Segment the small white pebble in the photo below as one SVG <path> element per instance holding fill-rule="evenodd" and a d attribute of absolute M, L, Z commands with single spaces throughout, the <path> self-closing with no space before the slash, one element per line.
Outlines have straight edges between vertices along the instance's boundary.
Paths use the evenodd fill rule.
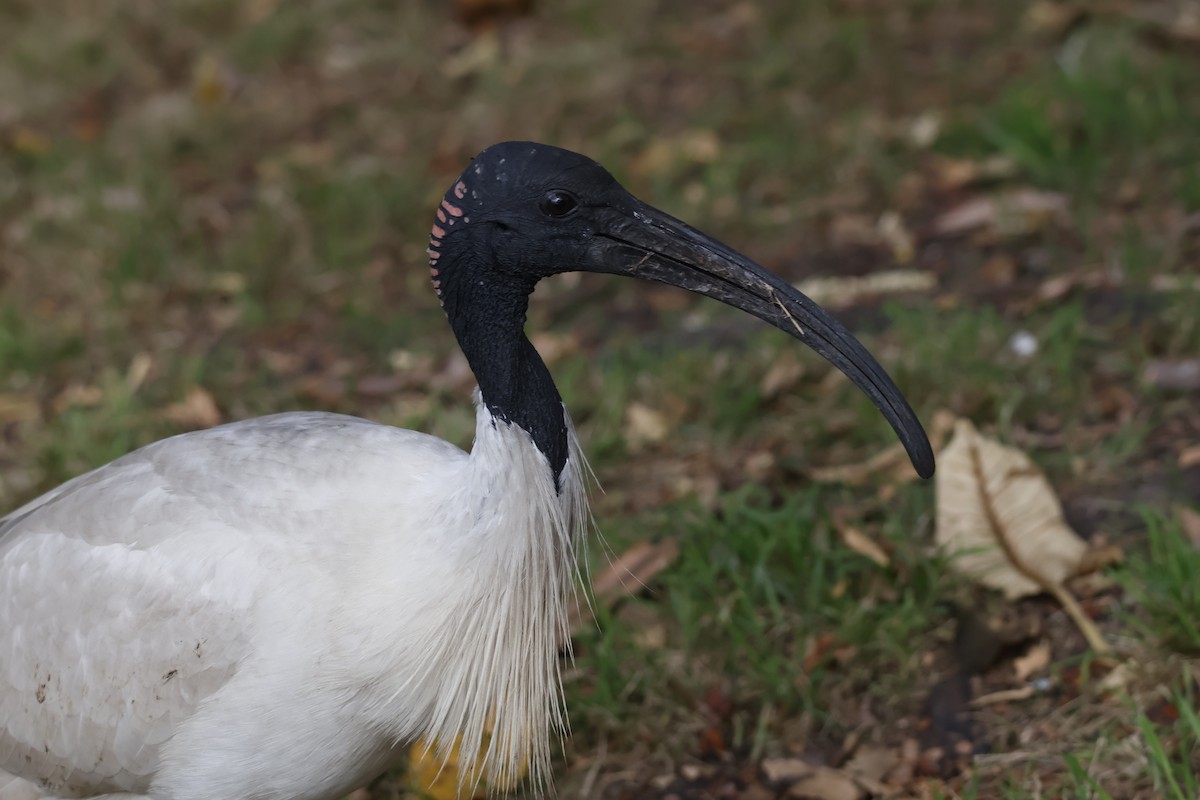
<path fill-rule="evenodd" d="M 1031 356 L 1037 352 L 1039 345 L 1037 338 L 1030 332 L 1022 330 L 1015 333 L 1010 340 L 1009 345 L 1011 350 L 1019 356 L 1026 358 Z"/>

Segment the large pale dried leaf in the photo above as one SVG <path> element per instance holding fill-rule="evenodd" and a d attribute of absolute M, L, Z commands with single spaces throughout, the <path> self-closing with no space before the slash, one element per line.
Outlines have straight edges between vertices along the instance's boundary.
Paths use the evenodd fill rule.
<path fill-rule="evenodd" d="M 981 436 L 967 420 L 958 420 L 953 439 L 938 457 L 936 542 L 952 557 L 951 566 L 1014 599 L 1048 590 L 1049 585 L 1059 586 L 1078 571 L 1089 546 L 1066 525 L 1058 499 L 1043 474 L 1024 453 Z"/>

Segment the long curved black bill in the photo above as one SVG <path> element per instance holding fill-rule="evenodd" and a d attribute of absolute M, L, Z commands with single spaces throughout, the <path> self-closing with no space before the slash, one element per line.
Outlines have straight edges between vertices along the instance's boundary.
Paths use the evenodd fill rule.
<path fill-rule="evenodd" d="M 593 238 L 590 268 L 670 284 L 713 298 L 758 317 L 804 342 L 848 376 L 879 408 L 903 444 L 917 473 L 925 479 L 933 476 L 936 458 L 920 421 L 896 385 L 869 352 L 841 324 L 807 296 L 750 259 L 692 227 L 631 197 L 631 209 L 609 209 L 611 216 Z"/>

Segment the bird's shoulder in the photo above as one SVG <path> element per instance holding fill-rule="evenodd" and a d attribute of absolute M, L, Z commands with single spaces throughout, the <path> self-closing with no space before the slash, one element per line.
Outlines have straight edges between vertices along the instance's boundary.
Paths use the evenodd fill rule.
<path fill-rule="evenodd" d="M 387 484 L 397 491 L 460 467 L 467 457 L 463 450 L 434 436 L 346 415 L 322 412 L 289 412 L 240 421 L 159 440 L 62 484 L 0 519 L 0 552 L 23 534 L 46 531 L 82 537 L 100 545 L 115 535 L 124 539 L 140 528 L 145 536 L 169 520 L 171 528 L 178 530 L 199 516 L 236 521 L 229 518 L 256 510 L 264 520 L 327 507 L 335 503 L 357 503 L 377 485 Z"/>

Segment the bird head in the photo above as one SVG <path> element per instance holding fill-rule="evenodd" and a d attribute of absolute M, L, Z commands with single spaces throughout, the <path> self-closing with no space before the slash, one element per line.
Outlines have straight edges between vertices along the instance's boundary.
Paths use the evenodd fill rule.
<path fill-rule="evenodd" d="M 842 325 L 808 297 L 743 254 L 632 196 L 597 162 L 571 151 L 532 142 L 505 142 L 487 148 L 475 158 L 449 190 L 439 206 L 430 241 L 430 264 L 434 285 L 451 321 L 473 313 L 489 298 L 518 297 L 523 303 L 539 279 L 562 272 L 577 271 L 622 275 L 669 284 L 713 298 L 754 315 L 802 341 L 842 371 L 880 409 L 904 445 L 916 471 L 924 478 L 934 474 L 934 458 L 925 430 L 898 388 L 867 350 Z"/>

